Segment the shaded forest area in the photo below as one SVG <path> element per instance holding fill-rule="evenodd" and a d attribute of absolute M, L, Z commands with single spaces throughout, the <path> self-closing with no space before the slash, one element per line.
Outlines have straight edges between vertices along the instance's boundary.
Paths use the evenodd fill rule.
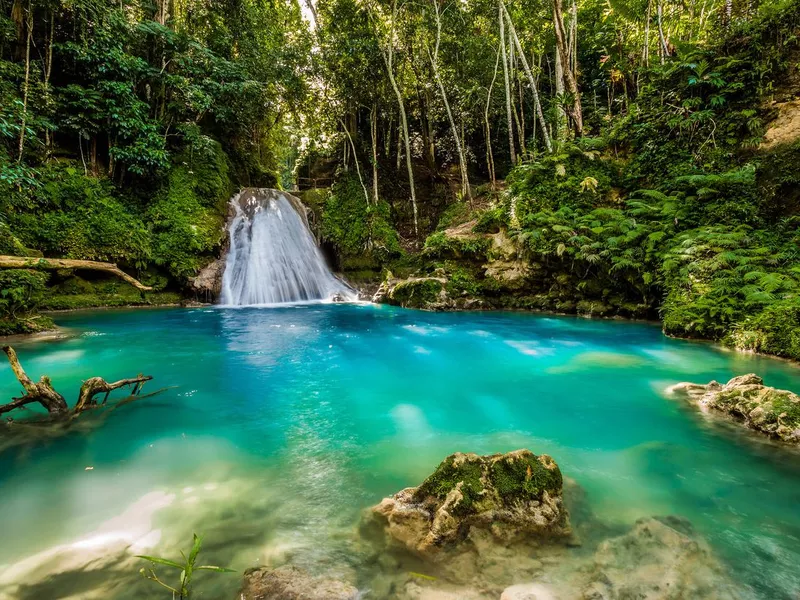
<path fill-rule="evenodd" d="M 112 261 L 160 292 L 143 295 L 108 280 L 32 270 L 0 270 L 6 332 L 43 327 L 29 316 L 34 308 L 177 301 L 197 270 L 217 255 L 224 240 L 225 201 L 240 185 L 299 187 L 334 262 L 352 282 L 369 286 L 388 278 L 406 290 L 387 299 L 408 306 L 453 307 L 463 298 L 477 300 L 470 306 L 540 309 L 600 316 L 660 317 L 668 334 L 722 340 L 733 346 L 800 359 L 800 198 L 797 167 L 800 162 L 800 3 L 781 0 L 573 0 L 426 2 L 327 0 L 298 2 L 132 2 L 2 1 L 0 152 L 0 253 Z"/>

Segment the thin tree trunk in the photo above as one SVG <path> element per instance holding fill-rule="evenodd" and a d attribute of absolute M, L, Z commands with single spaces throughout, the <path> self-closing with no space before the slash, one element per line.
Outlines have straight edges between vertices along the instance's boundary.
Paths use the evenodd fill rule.
<path fill-rule="evenodd" d="M 514 138 L 514 132 L 512 112 L 512 107 L 509 72 L 509 66 L 506 47 L 505 22 L 502 5 L 499 5 L 500 48 L 503 67 L 506 105 L 508 134 L 510 157 L 512 166 L 516 164 L 516 156 Z"/>
<path fill-rule="evenodd" d="M 379 196 L 378 175 L 378 148 L 377 129 L 378 107 L 376 102 L 371 112 L 370 125 L 372 148 L 372 164 L 373 202 L 377 205 Z"/>
<path fill-rule="evenodd" d="M 669 53 L 667 44 L 663 29 L 663 7 L 662 0 L 657 0 L 657 20 L 659 36 L 660 52 L 661 64 L 663 65 L 666 57 Z"/>
<path fill-rule="evenodd" d="M 435 79 L 443 101 L 451 128 L 459 158 L 459 163 L 461 178 L 461 185 L 462 197 L 471 201 L 471 192 L 468 174 L 466 159 L 461 137 L 457 128 L 442 80 L 438 68 L 438 55 L 441 38 L 441 16 L 439 12 L 438 0 L 433 0 L 436 22 L 436 38 L 434 51 L 432 56 L 428 48 L 428 53 L 431 63 Z"/>
<path fill-rule="evenodd" d="M 54 34 L 54 10 L 50 10 L 50 26 L 44 76 L 44 93 L 45 105 L 49 107 L 49 101 L 50 93 L 49 82 L 52 71 L 53 56 Z M 48 159 L 52 151 L 52 139 L 49 128 L 45 127 L 45 142 L 46 152 Z"/>
<path fill-rule="evenodd" d="M 648 0 L 646 17 L 644 31 L 644 40 L 642 54 L 642 62 L 645 68 L 649 68 L 649 49 L 650 27 L 652 8 L 652 0 Z"/>
<path fill-rule="evenodd" d="M 494 165 L 489 114 L 493 87 L 497 77 L 501 53 L 502 41 L 499 47 L 496 58 L 496 62 L 494 68 L 493 77 L 487 92 L 487 99 L 484 112 L 484 118 L 486 137 L 486 150 L 487 166 L 492 184 L 492 190 L 496 189 L 496 175 Z"/>
<path fill-rule="evenodd" d="M 394 0 L 392 6 L 392 15 L 389 40 L 388 49 L 382 49 L 382 55 L 387 68 L 387 72 L 398 102 L 401 119 L 405 150 L 411 197 L 413 214 L 414 230 L 416 235 L 419 235 L 418 220 L 418 210 L 414 180 L 407 118 L 404 104 L 401 92 L 394 76 L 393 67 L 393 50 L 395 34 L 395 27 L 397 12 L 397 2 Z"/>
<path fill-rule="evenodd" d="M 343 128 L 352 151 L 353 159 L 356 169 L 358 178 L 365 196 L 366 203 L 369 207 L 370 202 L 369 195 L 362 176 L 355 146 L 352 137 L 344 120 L 340 119 L 339 120 Z"/>
<path fill-rule="evenodd" d="M 576 136 L 580 137 L 583 133 L 583 122 L 580 95 L 577 84 L 577 73 L 573 71 L 566 40 L 566 34 L 564 26 L 562 8 L 561 4 L 562 0 L 552 0 L 554 30 L 555 32 L 556 44 L 562 63 L 566 88 L 572 97 L 572 107 L 570 111 L 570 115 Z"/>
<path fill-rule="evenodd" d="M 18 162 L 22 161 L 24 151 L 25 137 L 27 125 L 27 111 L 29 91 L 30 75 L 30 54 L 33 30 L 33 25 L 32 2 L 29 0 L 26 17 L 27 29 L 26 44 L 25 67 L 25 74 L 23 88 L 23 109 L 21 121 L 20 134 L 18 149 Z"/>
<path fill-rule="evenodd" d="M 557 98 L 559 99 L 556 114 L 557 118 L 556 127 L 556 138 L 562 140 L 567 138 L 567 116 L 561 103 L 565 92 L 563 67 L 560 53 L 556 46 L 555 53 L 555 87 Z"/>
<path fill-rule="evenodd" d="M 549 153 L 553 151 L 551 140 L 548 132 L 541 105 L 537 86 L 529 65 L 518 37 L 509 13 L 501 0 L 500 5 L 503 12 L 506 18 L 512 38 L 522 61 L 524 69 L 529 81 L 530 86 L 534 99 L 534 106 L 541 125 L 546 147 Z"/>

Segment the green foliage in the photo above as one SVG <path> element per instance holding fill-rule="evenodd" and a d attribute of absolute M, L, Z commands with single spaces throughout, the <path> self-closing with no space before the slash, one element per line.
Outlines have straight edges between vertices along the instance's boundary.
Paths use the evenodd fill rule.
<path fill-rule="evenodd" d="M 478 259 L 485 257 L 491 246 L 491 241 L 487 238 L 477 235 L 455 236 L 449 236 L 443 230 L 432 234 L 426 239 L 423 252 L 430 257 L 446 258 L 450 257 L 455 258 Z"/>
<path fill-rule="evenodd" d="M 443 288 L 443 283 L 439 279 L 431 278 L 414 278 L 400 283 L 394 288 L 391 294 L 390 303 L 407 308 L 429 308 L 439 301 L 439 295 Z"/>
<path fill-rule="evenodd" d="M 25 201 L 27 205 L 8 212 L 8 223 L 21 242 L 26 246 L 38 249 L 48 256 L 116 262 L 141 266 L 150 256 L 149 234 L 135 207 L 121 197 L 108 180 L 85 177 L 81 169 L 73 164 L 60 165 L 54 164 L 42 172 L 40 185 L 30 191 Z"/>
<path fill-rule="evenodd" d="M 232 185 L 228 177 L 228 168 L 225 156 L 218 144 L 212 143 L 205 153 L 196 152 L 182 157 L 181 164 L 170 171 L 166 185 L 157 195 L 145 216 L 152 233 L 152 259 L 156 265 L 164 267 L 177 280 L 181 282 L 194 275 L 208 257 L 216 253 L 223 238 L 226 213 L 226 202 L 232 194 Z"/>
<path fill-rule="evenodd" d="M 321 231 L 324 238 L 334 243 L 343 256 L 357 256 L 368 252 L 384 261 L 401 253 L 397 232 L 390 223 L 390 207 L 382 200 L 375 204 L 367 204 L 361 187 L 356 177 L 352 174 L 339 179 L 333 187 L 330 195 L 325 202 L 322 217 Z"/>
<path fill-rule="evenodd" d="M 193 545 L 188 556 L 181 551 L 182 563 L 163 558 L 143 555 L 136 556 L 151 563 L 150 569 L 141 568 L 140 572 L 142 576 L 156 583 L 171 592 L 173 600 L 177 598 L 184 600 L 192 597 L 192 581 L 195 573 L 199 571 L 207 571 L 220 573 L 235 572 L 231 569 L 209 565 L 196 566 L 197 559 L 202 546 L 202 538 L 193 534 Z M 179 581 L 174 587 L 161 580 L 155 572 L 155 565 L 166 566 L 180 571 Z"/>
<path fill-rule="evenodd" d="M 43 292 L 48 278 L 48 274 L 40 271 L 25 269 L 8 269 L 0 271 L 0 317 L 15 319 L 19 316 L 30 312 L 36 309 L 41 301 Z"/>

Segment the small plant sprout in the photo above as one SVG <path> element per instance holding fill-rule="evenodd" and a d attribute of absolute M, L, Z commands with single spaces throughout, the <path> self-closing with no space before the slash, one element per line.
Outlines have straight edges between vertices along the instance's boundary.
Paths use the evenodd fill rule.
<path fill-rule="evenodd" d="M 137 555 L 137 557 L 150 562 L 151 567 L 139 569 L 142 576 L 153 581 L 171 592 L 173 600 L 185 600 L 192 597 L 192 590 L 191 585 L 193 574 L 198 571 L 209 571 L 221 573 L 234 572 L 234 570 L 217 566 L 207 565 L 195 566 L 202 544 L 202 538 L 193 533 L 193 546 L 187 558 L 182 550 L 183 564 L 163 558 L 143 555 Z M 176 587 L 166 583 L 159 578 L 155 571 L 155 565 L 162 565 L 176 569 L 180 571 L 180 580 Z"/>

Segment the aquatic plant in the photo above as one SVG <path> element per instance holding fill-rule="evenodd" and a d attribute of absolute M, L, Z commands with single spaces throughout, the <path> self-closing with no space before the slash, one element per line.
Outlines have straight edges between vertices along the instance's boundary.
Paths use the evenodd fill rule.
<path fill-rule="evenodd" d="M 151 563 L 151 568 L 141 568 L 140 572 L 142 576 L 154 582 L 172 592 L 172 599 L 186 600 L 192 597 L 192 581 L 194 574 L 198 571 L 208 571 L 220 573 L 236 572 L 232 569 L 210 565 L 195 566 L 202 545 L 202 537 L 193 533 L 193 544 L 188 556 L 181 551 L 184 563 L 182 563 L 159 557 L 143 555 L 136 556 Z M 173 568 L 180 571 L 180 578 L 178 584 L 174 587 L 166 583 L 156 575 L 155 568 L 156 564 Z"/>

